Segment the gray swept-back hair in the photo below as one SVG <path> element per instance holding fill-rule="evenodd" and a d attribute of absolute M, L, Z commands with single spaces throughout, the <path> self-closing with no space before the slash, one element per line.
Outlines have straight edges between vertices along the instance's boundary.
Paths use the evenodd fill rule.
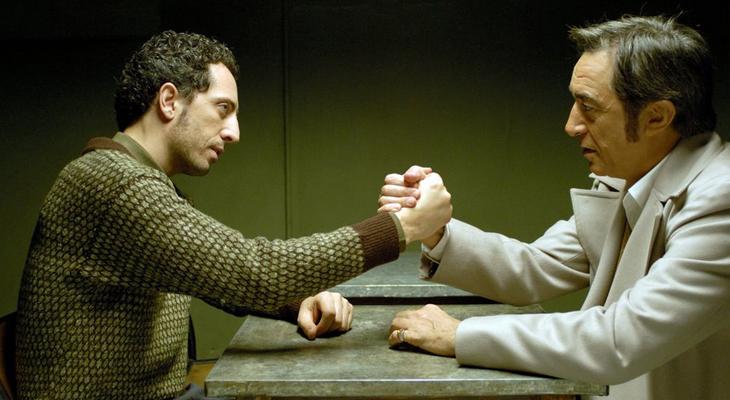
<path fill-rule="evenodd" d="M 713 88 L 713 66 L 711 53 L 705 40 L 696 30 L 677 22 L 675 17 L 669 18 L 658 16 L 650 17 L 626 16 L 620 19 L 582 27 L 571 27 L 569 37 L 575 44 L 579 53 L 607 50 L 614 53 L 614 70 L 612 85 L 618 97 L 624 104 L 627 115 L 626 132 L 630 140 L 637 140 L 638 115 L 645 105 L 652 101 L 665 100 L 672 101 L 677 111 L 672 125 L 683 138 L 714 130 L 716 125 L 716 115 L 712 104 Z"/>

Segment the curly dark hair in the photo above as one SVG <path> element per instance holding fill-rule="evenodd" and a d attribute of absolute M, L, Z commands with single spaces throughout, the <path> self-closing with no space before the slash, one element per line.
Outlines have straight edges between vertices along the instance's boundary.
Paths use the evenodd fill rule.
<path fill-rule="evenodd" d="M 191 100 L 197 92 L 205 92 L 210 84 L 210 80 L 208 68 L 210 64 L 223 63 L 237 80 L 238 76 L 238 66 L 230 49 L 219 41 L 194 33 L 180 33 L 168 30 L 151 37 L 130 59 L 125 65 L 117 82 L 115 97 L 115 109 L 118 128 L 121 132 L 138 120 L 149 108 L 153 102 L 160 87 L 167 82 L 173 83 L 184 98 Z"/>
<path fill-rule="evenodd" d="M 669 18 L 661 16 L 648 17 L 642 16 L 625 16 L 619 20 L 609 21 L 581 28 L 577 27 L 571 28 L 569 35 L 581 53 L 602 50 L 612 50 L 614 55 L 614 71 L 612 85 L 618 97 L 624 104 L 628 118 L 626 130 L 629 140 L 637 140 L 638 115 L 645 105 L 652 101 L 670 100 L 677 110 L 673 126 L 682 137 L 687 137 L 716 129 L 716 115 L 712 104 L 713 90 L 713 69 L 711 53 L 705 40 L 697 31 L 676 21 L 676 17 Z"/>

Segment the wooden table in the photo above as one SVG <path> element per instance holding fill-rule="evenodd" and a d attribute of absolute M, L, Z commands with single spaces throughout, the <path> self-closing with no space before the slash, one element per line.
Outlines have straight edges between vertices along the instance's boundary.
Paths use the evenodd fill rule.
<path fill-rule="evenodd" d="M 418 351 L 392 349 L 387 345 L 388 328 L 396 312 L 415 307 L 411 305 L 367 305 L 356 307 L 352 330 L 346 334 L 309 341 L 298 333 L 295 326 L 285 322 L 249 316 L 244 322 L 224 353 L 206 379 L 207 396 L 237 399 L 252 398 L 262 399 L 277 398 L 304 399 L 403 399 L 407 398 L 452 399 L 571 399 L 580 394 L 606 395 L 607 390 L 605 386 L 512 372 L 459 366 L 455 359 L 436 356 Z M 464 305 L 453 304 L 442 306 L 446 311 L 460 319 L 472 316 L 511 313 L 532 313 L 541 311 L 538 306 L 520 308 L 497 304 Z"/>

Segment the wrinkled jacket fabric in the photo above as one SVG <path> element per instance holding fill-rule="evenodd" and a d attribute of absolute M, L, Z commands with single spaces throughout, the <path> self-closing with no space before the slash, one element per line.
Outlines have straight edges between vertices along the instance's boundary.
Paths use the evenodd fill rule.
<path fill-rule="evenodd" d="M 568 221 L 559 221 L 530 245 L 495 233 L 487 233 L 455 219 L 449 224 L 449 238 L 433 280 L 468 290 L 498 301 L 515 304 L 535 303 L 589 286 L 585 302 L 579 311 L 552 314 L 478 317 L 462 321 L 456 335 L 456 357 L 460 364 L 534 372 L 576 380 L 610 385 L 609 399 L 726 399 L 730 390 L 730 203 L 730 149 L 717 134 L 706 134 L 682 140 L 646 179 L 638 196 L 625 195 L 622 180 L 596 176 L 592 190 L 571 189 L 574 214 Z M 622 249 L 625 224 L 629 223 L 631 233 Z"/>

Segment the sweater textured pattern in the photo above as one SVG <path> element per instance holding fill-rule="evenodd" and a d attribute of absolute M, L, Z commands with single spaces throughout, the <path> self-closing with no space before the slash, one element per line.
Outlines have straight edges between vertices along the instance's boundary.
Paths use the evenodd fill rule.
<path fill-rule="evenodd" d="M 349 279 L 369 268 L 367 252 L 384 252 L 380 242 L 387 242 L 389 256 L 375 256 L 385 262 L 397 257 L 397 234 L 389 216 L 380 215 L 365 223 L 307 237 L 285 240 L 246 237 L 194 208 L 178 194 L 165 173 L 143 165 L 122 151 L 95 150 L 69 163 L 61 172 L 43 204 L 30 247 L 19 295 L 17 355 L 18 395 L 20 399 L 164 399 L 179 395 L 186 375 L 188 322 L 191 295 L 235 315 L 252 314 L 279 316 L 284 306 Z M 374 241 L 361 239 L 362 226 L 373 237 L 381 237 L 384 226 L 389 240 L 378 241 L 371 251 L 362 245 Z"/>

